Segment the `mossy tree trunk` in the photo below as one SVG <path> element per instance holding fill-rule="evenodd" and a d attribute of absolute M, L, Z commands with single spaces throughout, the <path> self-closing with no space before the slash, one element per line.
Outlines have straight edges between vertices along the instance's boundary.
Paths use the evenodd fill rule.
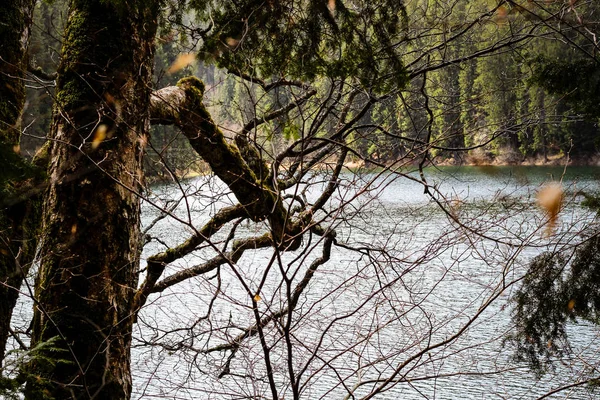
<path fill-rule="evenodd" d="M 273 178 L 269 167 L 243 134 L 236 136 L 235 144 L 229 143 L 202 103 L 204 84 L 194 76 L 180 79 L 176 87 L 167 87 L 153 93 L 151 104 L 151 116 L 154 124 L 173 124 L 179 127 L 191 146 L 211 168 L 214 174 L 220 178 L 230 189 L 245 209 L 248 217 L 256 221 L 268 220 L 272 238 L 279 248 L 290 250 L 296 249 L 300 244 L 299 232 L 304 228 L 299 220 L 295 226 L 290 220 L 278 189 L 273 186 Z"/>
<path fill-rule="evenodd" d="M 27 64 L 27 48 L 34 0 L 6 0 L 0 8 L 0 101 L 0 367 L 4 358 L 7 340 L 9 336 L 11 316 L 18 297 L 18 291 L 31 263 L 36 247 L 36 230 L 39 218 L 37 199 L 28 196 L 20 197 L 19 193 L 26 192 L 31 183 L 35 174 L 34 169 L 19 156 L 19 148 L 21 116 L 25 102 L 24 78 Z"/>
<path fill-rule="evenodd" d="M 51 397 L 57 399 L 76 398 L 127 399 L 131 396 L 130 349 L 133 319 L 131 314 L 133 297 L 136 289 L 140 250 L 139 229 L 140 208 L 138 195 L 142 180 L 142 155 L 149 127 L 148 109 L 158 8 L 158 1 L 141 1 L 73 0 L 70 6 L 57 82 L 57 95 L 51 136 L 49 184 L 44 205 L 42 242 L 40 248 L 40 268 L 36 285 L 37 306 L 34 314 L 33 345 L 58 337 L 61 351 L 49 351 L 30 364 L 26 398 Z"/>

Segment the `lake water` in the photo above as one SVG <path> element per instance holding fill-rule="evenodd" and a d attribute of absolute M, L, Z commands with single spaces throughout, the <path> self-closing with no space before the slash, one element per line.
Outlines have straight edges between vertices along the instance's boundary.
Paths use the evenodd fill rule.
<path fill-rule="evenodd" d="M 511 293 L 526 270 L 528 260 L 550 247 L 567 250 L 577 242 L 578 232 L 595 219 L 593 212 L 581 208 L 579 191 L 598 191 L 600 168 L 501 167 L 472 168 L 444 168 L 427 171 L 427 181 L 439 202 L 447 207 L 448 215 L 425 193 L 416 173 L 407 173 L 408 178 L 388 173 L 346 174 L 328 215 L 322 215 L 324 226 L 334 225 L 340 246 L 334 246 L 330 261 L 319 269 L 304 292 L 292 319 L 290 337 L 286 339 L 280 327 L 271 323 L 263 329 L 280 398 L 293 398 L 288 371 L 298 376 L 300 396 L 307 399 L 360 398 L 379 388 L 376 399 L 533 399 L 598 372 L 598 328 L 582 322 L 568 328 L 573 347 L 571 354 L 555 363 L 556 369 L 538 380 L 525 366 L 512 360 L 512 348 L 502 343 L 511 330 Z M 322 243 L 317 236 L 304 241 L 303 250 L 276 256 L 268 250 L 248 251 L 236 265 L 226 265 L 205 277 L 199 277 L 152 297 L 142 316 L 134 352 L 135 398 L 229 399 L 236 398 L 271 398 L 260 340 L 255 336 L 244 341 L 228 366 L 230 374 L 218 378 L 227 365 L 229 352 L 205 352 L 211 348 L 230 341 L 255 322 L 246 285 L 253 294 L 263 281 L 258 309 L 263 318 L 285 307 L 287 297 L 313 260 L 320 256 Z M 222 185 L 203 177 L 187 182 L 187 205 L 176 209 L 178 217 L 198 227 L 221 206 L 232 201 L 225 193 L 216 199 L 214 193 L 222 193 Z M 545 182 L 562 180 L 566 202 L 558 226 L 551 234 L 545 226 L 545 216 L 536 205 L 536 193 Z M 153 230 L 170 245 L 180 242 L 190 228 L 176 221 L 164 219 Z M 169 273 L 201 263 L 217 253 L 209 246 L 169 268 Z M 556 398 L 588 399 L 598 395 L 582 386 L 558 392 Z M 182 189 L 174 186 L 155 188 L 156 199 L 176 198 Z M 237 233 L 243 237 L 261 234 L 265 228 L 255 224 L 238 226 Z M 303 187 L 307 201 L 317 197 L 323 185 L 316 176 L 314 186 Z M 147 204 L 144 215 L 148 222 L 159 213 Z M 145 252 L 147 256 L 165 247 L 153 242 Z M 285 286 L 284 275 L 293 279 L 290 288 Z M 149 348 L 145 342 L 161 343 Z"/>
<path fill-rule="evenodd" d="M 318 215 L 324 225 L 336 228 L 338 245 L 333 247 L 329 262 L 320 266 L 302 294 L 292 317 L 289 335 L 282 334 L 286 319 L 265 326 L 264 335 L 280 398 L 293 399 L 290 370 L 297 379 L 301 399 L 363 398 L 376 389 L 375 399 L 536 399 L 560 387 L 598 375 L 600 340 L 598 327 L 583 322 L 568 327 L 573 351 L 555 364 L 555 369 L 537 380 L 524 364 L 515 363 L 511 347 L 502 343 L 511 330 L 512 294 L 526 271 L 528 260 L 548 249 L 568 251 L 577 241 L 579 232 L 595 221 L 594 213 L 581 207 L 579 191 L 599 191 L 600 168 L 496 167 L 443 168 L 427 170 L 427 181 L 438 202 L 426 195 L 416 173 L 346 173 L 326 215 Z M 150 298 L 136 327 L 133 353 L 134 399 L 272 399 L 266 375 L 265 359 L 258 336 L 245 339 L 228 364 L 229 351 L 207 351 L 232 340 L 255 321 L 251 298 L 258 292 L 258 311 L 262 319 L 282 309 L 310 264 L 323 254 L 321 237 L 307 235 L 300 250 L 279 255 L 267 250 L 247 251 L 239 262 L 189 280 Z M 221 184 L 204 176 L 176 185 L 155 186 L 149 199 L 156 205 L 168 205 L 185 195 L 171 217 L 160 220 L 149 233 L 161 239 L 150 243 L 143 252 L 145 257 L 181 242 L 220 208 L 234 201 Z M 562 180 L 566 198 L 556 229 L 548 231 L 544 213 L 536 206 L 536 193 L 545 182 Z M 228 224 L 212 243 L 166 269 L 165 276 L 202 263 L 219 253 L 232 226 Z M 554 398 L 591 399 L 599 395 L 584 385 L 559 392 Z M 308 202 L 317 197 L 324 186 L 322 176 L 315 176 L 312 183 L 297 188 Z M 263 234 L 264 225 L 243 223 L 235 228 L 238 238 Z M 145 226 L 161 213 L 147 201 L 142 207 Z"/>

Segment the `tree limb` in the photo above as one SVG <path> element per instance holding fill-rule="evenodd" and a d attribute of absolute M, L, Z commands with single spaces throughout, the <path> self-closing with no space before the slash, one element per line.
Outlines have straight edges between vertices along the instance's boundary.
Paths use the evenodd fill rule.
<path fill-rule="evenodd" d="M 147 260 L 148 265 L 146 279 L 136 293 L 134 300 L 134 310 L 138 311 L 144 304 L 148 296 L 153 290 L 156 283 L 161 276 L 165 268 L 168 264 L 189 254 L 226 224 L 234 219 L 245 216 L 245 210 L 240 205 L 221 209 L 214 217 L 192 236 L 183 243 L 176 247 L 167 250 L 161 253 L 150 256 Z"/>
<path fill-rule="evenodd" d="M 265 248 L 274 245 L 270 235 L 266 234 L 261 236 L 243 240 L 234 244 L 232 251 L 220 254 L 206 262 L 197 266 L 183 270 L 168 277 L 159 282 L 152 287 L 148 292 L 155 293 L 162 292 L 167 288 L 188 279 L 211 271 L 224 264 L 229 263 L 233 264 L 238 261 L 246 250 L 251 249 Z"/>

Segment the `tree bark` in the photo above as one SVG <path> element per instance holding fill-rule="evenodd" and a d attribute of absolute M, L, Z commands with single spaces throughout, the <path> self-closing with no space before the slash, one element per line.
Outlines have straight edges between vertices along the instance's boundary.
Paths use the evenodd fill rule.
<path fill-rule="evenodd" d="M 129 399 L 131 394 L 130 349 L 133 320 L 131 310 L 137 283 L 140 250 L 139 229 L 140 215 L 139 192 L 143 178 L 142 156 L 149 125 L 148 110 L 159 1 L 139 1 L 73 0 L 70 6 L 57 82 L 56 103 L 51 134 L 49 185 L 45 200 L 39 274 L 36 284 L 36 305 L 33 328 L 33 346 L 58 338 L 58 350 L 42 352 L 44 357 L 34 358 L 28 370 L 26 398 L 51 397 L 57 399 Z"/>
<path fill-rule="evenodd" d="M 10 330 L 10 324 L 13 310 L 17 300 L 20 287 L 32 261 L 36 246 L 36 234 L 39 218 L 39 201 L 34 197 L 19 198 L 18 194 L 29 185 L 35 176 L 35 169 L 19 156 L 19 147 L 21 116 L 25 102 L 25 92 L 24 79 L 27 63 L 27 50 L 34 0 L 7 0 L 0 9 L 0 88 L 0 300 L 0 367 L 3 361 Z"/>

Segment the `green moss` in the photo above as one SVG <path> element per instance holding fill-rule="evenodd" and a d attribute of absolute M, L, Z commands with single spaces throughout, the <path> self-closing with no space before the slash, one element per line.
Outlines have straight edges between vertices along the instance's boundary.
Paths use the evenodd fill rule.
<path fill-rule="evenodd" d="M 98 16 L 94 17 L 93 13 L 98 11 L 93 8 L 93 2 L 77 2 L 85 4 L 85 6 L 75 6 L 70 12 L 65 33 L 65 39 L 63 42 L 63 69 L 67 70 L 71 67 L 77 68 L 81 62 L 93 61 L 95 53 L 107 45 L 110 45 L 110 41 L 100 43 L 93 40 L 102 35 L 102 30 L 110 27 L 103 28 L 102 24 L 96 24 Z M 107 36 L 102 39 L 110 39 Z"/>
<path fill-rule="evenodd" d="M 75 109 L 86 103 L 86 99 L 89 99 L 89 87 L 86 87 L 85 83 L 76 77 L 74 79 L 67 82 L 60 88 L 56 95 L 58 105 L 64 109 L 70 110 Z"/>
<path fill-rule="evenodd" d="M 185 91 L 187 99 L 193 109 L 198 109 L 203 107 L 202 101 L 205 88 L 204 84 L 199 78 L 192 76 L 188 76 L 190 77 L 185 77 L 179 80 L 176 85 Z"/>
<path fill-rule="evenodd" d="M 89 13 L 78 11 L 73 11 L 69 15 L 62 52 L 63 63 L 60 68 L 59 73 L 58 88 L 56 96 L 59 106 L 67 110 L 75 109 L 87 100 L 92 93 L 92 89 L 83 80 L 86 73 L 83 73 L 84 65 L 92 62 L 91 56 L 93 43 L 90 39 L 87 31 L 90 27 L 85 25 Z"/>
<path fill-rule="evenodd" d="M 62 51 L 62 63 L 59 69 L 59 79 L 57 83 L 57 99 L 61 107 L 68 111 L 78 109 L 83 103 L 87 104 L 91 101 L 101 102 L 108 87 L 112 86 L 119 88 L 123 86 L 123 74 L 118 73 L 122 67 L 128 66 L 133 54 L 133 47 L 123 46 L 132 40 L 123 40 L 123 38 L 132 34 L 122 27 L 131 25 L 124 21 L 127 16 L 123 13 L 118 13 L 112 2 L 92 1 L 79 0 L 72 3 L 67 23 Z M 116 14 L 122 16 L 115 18 L 106 18 L 110 14 Z"/>
<path fill-rule="evenodd" d="M 185 89 L 192 88 L 199 91 L 200 96 L 203 96 L 205 90 L 205 86 L 203 82 L 198 78 L 194 76 L 189 76 L 181 79 L 177 82 L 177 86 L 182 88 Z"/>
<path fill-rule="evenodd" d="M 42 147 L 36 152 L 32 161 L 32 164 L 39 168 L 43 169 L 44 171 L 47 169 L 50 158 L 50 141 L 46 141 Z"/>

